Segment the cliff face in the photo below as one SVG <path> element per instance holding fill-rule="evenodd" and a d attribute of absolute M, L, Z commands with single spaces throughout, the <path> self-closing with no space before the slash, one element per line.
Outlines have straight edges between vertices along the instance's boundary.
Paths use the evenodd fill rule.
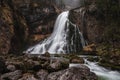
<path fill-rule="evenodd" d="M 115 44 L 119 43 L 120 36 L 118 35 L 120 31 L 119 30 L 119 24 L 120 26 L 119 22 L 120 18 L 119 19 L 120 7 L 118 3 L 118 0 L 116 1 L 106 1 L 102 0 L 104 1 L 97 0 L 99 1 L 93 0 L 93 3 L 89 2 L 89 0 L 88 1 L 89 4 L 85 4 L 85 6 L 80 8 L 78 8 L 71 10 L 70 15 L 70 20 L 74 23 L 78 25 L 84 36 L 86 40 L 90 43 L 106 43 L 110 45 L 113 45 L 117 47 L 117 45 Z"/>
<path fill-rule="evenodd" d="M 14 8 L 10 8 L 13 7 L 8 4 L 6 3 L 8 2 L 4 2 L 0 7 L 0 12 L 1 10 L 0 15 L 1 13 L 0 21 L 0 25 L 1 23 L 0 28 L 1 28 L 0 31 L 1 29 L 0 34 L 1 34 L 0 37 L 0 46 L 1 44 L 0 49 L 1 49 L 0 52 L 4 54 L 8 53 L 10 50 L 13 50 L 13 52 L 15 51 L 19 51 L 18 49 L 22 48 L 23 46 L 23 41 L 24 43 L 27 38 L 28 34 L 28 28 L 25 20 L 23 16 L 19 15 Z"/>
<path fill-rule="evenodd" d="M 0 16 L 1 14 L 0 19 L 0 52 L 3 54 L 8 53 L 9 49 L 10 49 L 11 41 L 12 38 L 14 34 L 14 30 L 13 27 L 14 29 L 13 22 L 12 14 L 9 7 L 3 7 L 5 8 L 0 8 Z"/>
<path fill-rule="evenodd" d="M 26 44 L 33 44 L 33 42 L 36 42 L 41 40 L 48 36 L 51 32 L 52 32 L 55 20 L 57 15 L 60 11 L 54 4 L 48 4 L 48 3 L 44 1 L 40 1 L 20 0 L 21 1 L 15 0 L 5 0 L 7 1 L 0 0 L 0 51 L 2 54 L 11 53 L 20 53 L 25 48 Z"/>
<path fill-rule="evenodd" d="M 98 21 L 97 18 L 99 14 L 97 12 L 97 8 L 93 5 L 92 5 L 88 7 L 87 8 L 83 7 L 73 10 L 70 11 L 70 14 L 69 19 L 80 28 L 80 30 L 83 34 L 85 39 L 90 43 L 95 43 L 101 40 L 101 36 L 104 34 L 102 34 L 103 32 L 100 25 L 97 23 L 99 23 L 99 19 Z"/>

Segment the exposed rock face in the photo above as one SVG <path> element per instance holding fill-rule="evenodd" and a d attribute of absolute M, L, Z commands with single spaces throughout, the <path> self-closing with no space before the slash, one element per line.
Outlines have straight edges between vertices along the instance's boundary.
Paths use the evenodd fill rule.
<path fill-rule="evenodd" d="M 56 5 L 50 3 L 49 5 L 47 2 L 48 1 L 42 1 L 36 0 L 38 1 L 26 0 L 25 1 L 23 0 L 19 1 L 15 0 L 1 0 L 0 3 L 0 37 L 0 51 L 2 54 L 11 53 L 19 54 L 25 48 L 27 43 L 31 43 L 40 41 L 49 36 L 49 33 L 50 35 L 53 29 L 54 23 L 54 22 L 58 13 L 60 12 L 59 9 L 57 9 Z"/>
<path fill-rule="evenodd" d="M 4 5 L 0 7 L 1 12 L 0 13 L 1 14 L 0 21 L 0 29 L 1 27 L 0 32 L 0 51 L 2 54 L 6 54 L 7 53 L 11 50 L 12 52 L 16 51 L 20 51 L 20 50 L 23 46 L 23 44 L 25 41 L 28 35 L 28 28 L 25 21 L 24 17 L 18 14 L 15 9 L 10 7 L 13 7 L 9 5 L 11 4 L 7 4 L 7 1 L 4 1 Z"/>
<path fill-rule="evenodd" d="M 57 15 L 60 11 L 54 3 L 56 1 L 47 0 L 49 1 L 43 0 L 39 0 L 41 1 L 37 0 L 33 1 L 34 0 L 26 0 L 28 1 L 20 0 L 22 1 L 13 0 L 13 2 L 15 6 L 18 10 L 19 13 L 24 16 L 26 20 L 29 27 L 29 33 L 30 35 L 29 40 L 31 44 L 34 42 L 35 42 L 35 43 L 40 41 L 47 37 L 48 37 L 48 35 L 52 33 L 54 25 L 55 20 L 57 16 Z"/>
<path fill-rule="evenodd" d="M 103 27 L 103 26 L 99 24 L 100 21 L 98 20 L 102 19 L 103 16 L 99 13 L 97 8 L 95 4 L 92 4 L 86 7 L 83 7 L 75 9 L 70 11 L 70 17 L 69 18 L 74 24 L 78 25 L 80 29 L 83 34 L 85 39 L 90 43 L 97 43 L 101 41 L 102 40 L 103 30 L 104 32 Z M 91 3 L 90 1 L 89 3 Z"/>
<path fill-rule="evenodd" d="M 61 71 L 52 73 L 48 75 L 47 80 L 97 80 L 97 78 L 94 73 L 91 73 L 89 69 L 84 66 L 80 66 L 82 67 L 72 67 L 68 69 Z"/>
<path fill-rule="evenodd" d="M 88 13 L 86 13 L 86 29 L 88 40 L 91 42 L 98 43 L 102 41 L 102 37 L 104 34 L 103 35 L 104 29 L 103 25 L 105 25 L 101 23 L 102 25 L 100 25 L 100 18 L 101 19 L 104 17 L 100 14 L 102 13 L 99 13 L 97 7 L 94 5 L 90 5 L 89 8 Z"/>
<path fill-rule="evenodd" d="M 3 7 L 1 8 L 0 9 L 0 16 L 1 14 L 0 19 L 0 52 L 1 54 L 5 54 L 8 53 L 9 49 L 10 49 L 11 41 L 12 38 L 14 34 L 13 18 L 11 17 L 13 16 L 11 10 L 10 12 L 10 8 L 8 7 Z"/>

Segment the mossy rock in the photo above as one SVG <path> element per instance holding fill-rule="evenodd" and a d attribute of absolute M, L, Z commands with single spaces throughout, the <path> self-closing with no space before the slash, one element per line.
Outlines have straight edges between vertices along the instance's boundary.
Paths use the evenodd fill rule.
<path fill-rule="evenodd" d="M 84 64 L 84 62 L 83 58 L 79 57 L 77 56 L 79 55 L 73 54 L 66 54 L 68 55 L 63 55 L 63 57 L 69 59 L 70 61 L 70 63 L 75 63 Z"/>
<path fill-rule="evenodd" d="M 100 59 L 100 57 L 95 57 L 91 56 L 93 57 L 88 57 L 88 60 L 94 62 L 98 62 Z"/>
<path fill-rule="evenodd" d="M 69 60 L 65 58 L 57 57 L 59 58 L 52 59 L 50 63 L 47 67 L 47 69 L 49 72 L 53 72 L 65 69 L 69 67 Z"/>

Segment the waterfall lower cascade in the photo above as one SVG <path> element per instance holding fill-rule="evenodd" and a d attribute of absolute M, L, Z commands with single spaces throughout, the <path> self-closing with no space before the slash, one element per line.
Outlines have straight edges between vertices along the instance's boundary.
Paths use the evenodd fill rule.
<path fill-rule="evenodd" d="M 120 73 L 117 71 L 115 71 L 109 70 L 103 67 L 98 65 L 97 62 L 91 62 L 86 59 L 85 60 L 86 64 L 85 65 L 89 67 L 92 72 L 94 72 L 98 77 L 99 75 L 99 80 L 120 80 Z"/>
<path fill-rule="evenodd" d="M 120 80 L 120 72 L 118 71 L 113 71 L 103 67 L 99 65 L 98 66 L 98 62 L 93 62 L 89 61 L 85 58 L 87 58 L 87 56 L 81 56 L 79 57 L 83 57 L 85 62 L 85 64 L 83 65 L 85 65 L 89 68 L 91 72 L 93 72 L 98 76 L 98 80 Z M 72 66 L 77 67 L 81 66 L 81 64 L 75 64 L 73 63 L 68 66 L 70 67 L 74 67 Z"/>
<path fill-rule="evenodd" d="M 64 11 L 66 12 L 62 12 L 58 17 L 54 26 L 54 28 L 53 32 L 50 37 L 49 37 L 43 41 L 36 45 L 32 47 L 31 47 L 26 51 L 25 52 L 25 53 L 34 54 L 43 54 L 47 52 L 49 52 L 51 54 L 69 53 L 76 52 L 80 50 L 85 46 L 85 42 L 82 34 L 77 26 L 68 20 L 69 12 L 70 11 Z M 68 27 L 71 25 L 73 27 Z"/>

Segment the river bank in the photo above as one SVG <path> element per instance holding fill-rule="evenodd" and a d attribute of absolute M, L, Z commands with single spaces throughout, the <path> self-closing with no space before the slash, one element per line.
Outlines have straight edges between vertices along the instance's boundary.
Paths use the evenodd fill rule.
<path fill-rule="evenodd" d="M 24 55 L 20 56 L 11 55 L 5 56 L 6 55 L 1 55 L 0 59 L 0 63 L 1 67 L 0 70 L 1 80 L 7 80 L 5 79 L 16 80 L 25 80 L 29 79 L 36 80 L 57 80 L 55 79 L 60 80 L 74 80 L 76 79 L 81 80 L 85 79 L 83 80 L 97 80 L 97 76 L 94 73 L 90 72 L 90 69 L 84 65 L 83 66 L 84 62 L 81 62 L 82 58 L 78 58 L 78 57 L 76 58 L 74 57 L 70 59 L 70 58 L 59 57 L 55 58 L 57 57 L 51 57 L 47 55 L 44 55 L 40 57 L 38 57 L 31 55 L 32 56 L 28 55 Z M 70 62 L 74 63 L 78 63 L 82 66 L 73 67 L 69 67 Z M 66 57 L 68 57 L 67 54 Z"/>
<path fill-rule="evenodd" d="M 32 79 L 33 80 L 56 80 L 54 79 L 63 80 L 68 80 L 66 79 L 72 80 L 76 79 L 81 80 L 85 79 L 83 80 L 118 80 L 120 79 L 119 75 L 120 73 L 117 71 L 116 70 L 114 71 L 109 68 L 102 67 L 97 63 L 100 63 L 95 61 L 99 61 L 99 56 L 95 56 L 81 55 L 67 54 L 59 55 L 57 54 L 53 56 L 52 54 L 51 57 L 48 53 L 44 55 L 42 55 L 38 57 L 38 55 L 24 55 L 18 56 L 10 54 L 8 56 L 2 55 L 0 55 L 0 66 L 1 64 L 0 72 L 1 80 L 7 79 L 16 80 Z M 93 61 L 89 59 L 94 58 L 94 61 Z M 70 79 L 71 76 L 76 76 L 74 77 Z M 109 76 L 110 75 L 112 76 Z M 58 76 L 60 77 L 57 77 Z M 63 76 L 65 77 L 62 77 Z M 78 76 L 80 77 L 77 77 Z"/>

